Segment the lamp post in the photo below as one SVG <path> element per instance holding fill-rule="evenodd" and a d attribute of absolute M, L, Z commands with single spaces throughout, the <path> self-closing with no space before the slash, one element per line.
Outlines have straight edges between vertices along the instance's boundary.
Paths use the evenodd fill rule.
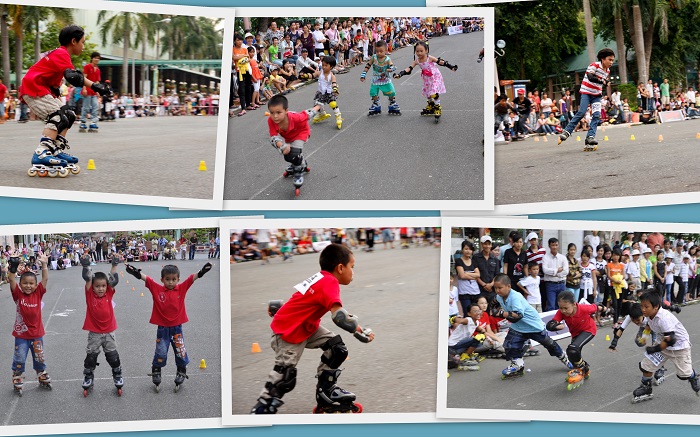
<path fill-rule="evenodd" d="M 154 81 L 153 90 L 153 95 L 157 97 L 159 93 L 158 91 L 159 73 L 158 67 L 156 64 L 154 71 L 154 76 L 153 83 Z M 159 52 L 160 30 L 160 26 L 156 26 L 157 33 L 156 54 L 156 59 L 159 59 L 160 54 Z M 173 20 L 170 18 L 166 18 L 161 20 L 154 22 L 154 24 L 167 23 L 165 24 L 169 23 Z"/>
<path fill-rule="evenodd" d="M 501 57 L 505 55 L 505 51 L 504 49 L 506 45 L 505 41 L 501 40 L 497 40 L 496 45 L 497 49 L 494 49 L 495 54 L 498 55 L 494 59 L 494 73 L 495 85 L 497 89 L 497 92 L 500 96 L 501 92 L 500 87 L 500 83 L 498 78 L 497 65 L 496 61 L 497 57 Z"/>

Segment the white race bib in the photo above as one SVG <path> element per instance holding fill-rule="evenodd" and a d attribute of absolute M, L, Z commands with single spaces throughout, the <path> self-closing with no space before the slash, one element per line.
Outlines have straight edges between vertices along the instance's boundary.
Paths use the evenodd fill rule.
<path fill-rule="evenodd" d="M 665 359 L 664 355 L 659 352 L 657 352 L 653 354 L 649 354 L 645 352 L 645 357 L 647 358 L 657 367 L 662 364 Z"/>
<path fill-rule="evenodd" d="M 591 105 L 591 112 L 592 114 L 597 112 L 598 113 L 602 112 L 601 111 L 601 108 L 602 106 L 600 102 L 596 102 Z"/>
<path fill-rule="evenodd" d="M 314 284 L 321 280 L 323 276 L 321 272 L 319 272 L 308 278 L 302 282 L 294 286 L 295 289 L 302 294 L 305 294 L 309 289 Z"/>

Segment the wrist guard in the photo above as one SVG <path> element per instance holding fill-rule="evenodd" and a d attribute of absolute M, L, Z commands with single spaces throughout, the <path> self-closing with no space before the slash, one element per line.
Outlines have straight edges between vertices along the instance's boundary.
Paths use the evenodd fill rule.
<path fill-rule="evenodd" d="M 284 301 L 280 300 L 272 300 L 268 302 L 268 313 L 272 318 L 277 313 L 282 306 Z"/>
<path fill-rule="evenodd" d="M 361 75 L 361 79 L 362 79 L 366 78 L 367 72 L 366 70 L 362 72 Z"/>
<path fill-rule="evenodd" d="M 332 86 L 332 91 L 335 95 L 339 95 L 339 89 L 337 85 L 337 83 L 333 83 Z"/>
<path fill-rule="evenodd" d="M 546 325 L 546 329 L 553 332 L 558 330 L 557 328 L 562 322 L 551 319 Z"/>
<path fill-rule="evenodd" d="M 586 78 L 592 83 L 593 83 L 601 85 L 604 83 L 593 73 L 586 73 Z"/>
<path fill-rule="evenodd" d="M 10 257 L 8 263 L 8 271 L 11 273 L 16 274 L 20 263 L 20 257 Z"/>
<path fill-rule="evenodd" d="M 656 345 L 654 346 L 650 346 L 646 348 L 646 352 L 651 355 L 652 354 L 659 352 L 662 350 L 660 345 Z"/>
<path fill-rule="evenodd" d="M 609 349 L 615 350 L 619 339 L 617 336 L 613 338 L 609 347 Z"/>
<path fill-rule="evenodd" d="M 486 338 L 485 334 L 481 333 L 478 334 L 473 337 L 473 338 L 479 342 L 482 343 L 485 339 Z"/>
<path fill-rule="evenodd" d="M 126 268 L 126 272 L 130 274 L 138 279 L 141 279 L 142 277 L 141 273 L 141 269 L 137 269 L 137 268 L 131 265 L 127 265 Z"/>
<path fill-rule="evenodd" d="M 198 278 L 201 278 L 208 272 L 212 269 L 212 264 L 208 262 L 201 268 L 201 269 L 197 274 Z"/>
<path fill-rule="evenodd" d="M 119 280 L 119 275 L 117 274 L 108 273 L 107 275 L 108 279 L 108 285 L 113 288 L 118 284 Z"/>
<path fill-rule="evenodd" d="M 111 264 L 112 266 L 116 266 L 120 264 L 120 260 L 117 255 L 113 256 L 111 260 Z"/>
<path fill-rule="evenodd" d="M 413 67 L 408 67 L 407 69 L 403 70 L 401 70 L 398 74 L 394 74 L 393 77 L 396 78 L 400 78 L 406 75 L 410 75 L 412 73 Z"/>
<path fill-rule="evenodd" d="M 446 67 L 454 71 L 455 71 L 459 68 L 457 67 L 459 66 L 450 64 L 449 62 L 442 58 L 438 58 L 438 62 L 437 60 L 438 65 L 441 65 Z"/>
<path fill-rule="evenodd" d="M 361 332 L 354 332 L 354 337 L 360 341 L 364 343 L 366 343 L 370 342 L 370 334 L 372 333 L 372 329 L 366 328 L 360 333 Z"/>

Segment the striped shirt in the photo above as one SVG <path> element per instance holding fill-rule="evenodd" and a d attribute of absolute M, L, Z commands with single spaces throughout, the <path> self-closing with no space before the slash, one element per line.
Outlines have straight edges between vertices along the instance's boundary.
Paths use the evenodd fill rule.
<path fill-rule="evenodd" d="M 582 81 L 580 91 L 581 94 L 598 95 L 602 95 L 602 84 L 598 83 L 593 83 L 589 81 L 588 76 L 590 74 L 594 74 L 602 83 L 608 76 L 611 71 L 603 69 L 601 64 L 599 62 L 595 62 L 590 64 L 587 69 Z"/>
<path fill-rule="evenodd" d="M 528 263 L 533 262 L 537 262 L 538 266 L 542 264 L 542 260 L 546 252 L 545 248 L 543 246 L 536 251 L 538 252 L 534 252 L 529 249 L 527 251 L 527 257 Z"/>

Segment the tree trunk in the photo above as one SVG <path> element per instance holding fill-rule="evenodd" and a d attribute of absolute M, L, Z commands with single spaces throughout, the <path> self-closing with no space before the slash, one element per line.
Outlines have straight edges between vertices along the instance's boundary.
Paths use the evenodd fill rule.
<path fill-rule="evenodd" d="M 644 43 L 645 57 L 644 56 L 645 64 L 645 71 L 649 77 L 650 73 L 650 63 L 651 59 L 653 42 L 653 38 L 655 30 L 655 19 L 654 12 L 652 9 L 651 14 L 649 19 L 649 23 L 644 31 L 643 39 Z"/>
<path fill-rule="evenodd" d="M 9 35 L 9 31 L 7 23 L 7 10 L 5 5 L 0 5 L 0 37 L 1 41 L 0 46 L 0 50 L 2 54 L 3 81 L 6 86 L 10 88 L 10 76 L 11 78 Z"/>
<path fill-rule="evenodd" d="M 637 82 L 646 83 L 647 79 L 645 47 L 644 46 L 641 10 L 638 3 L 632 5 L 632 22 L 628 22 L 628 27 L 630 30 L 630 34 L 635 52 L 636 62 L 637 60 L 638 76 Z"/>
<path fill-rule="evenodd" d="M 584 19 L 586 35 L 587 42 L 588 60 L 590 64 L 596 61 L 595 42 L 595 36 L 593 32 L 592 15 L 591 13 L 590 0 L 583 0 L 583 5 Z"/>
<path fill-rule="evenodd" d="M 18 90 L 21 83 L 23 76 L 23 42 L 22 38 L 18 37 L 15 40 L 15 67 L 16 83 Z"/>
<path fill-rule="evenodd" d="M 624 43 L 624 36 L 622 20 L 620 11 L 618 10 L 615 16 L 615 34 L 617 53 L 618 68 L 621 82 L 623 84 L 628 83 L 627 66 L 626 61 L 626 51 Z"/>
<path fill-rule="evenodd" d="M 123 57 L 121 85 L 120 88 L 121 94 L 127 94 L 128 90 L 129 66 L 128 58 L 130 38 L 130 30 L 128 14 L 125 18 L 126 22 L 124 27 L 123 44 Z"/>
<path fill-rule="evenodd" d="M 34 54 L 34 63 L 38 62 L 41 54 L 41 37 L 39 27 L 39 22 L 38 20 L 35 24 L 35 29 Z"/>
<path fill-rule="evenodd" d="M 142 67 L 141 82 L 142 80 L 141 94 L 143 95 L 148 94 L 146 87 L 146 82 L 148 66 L 145 63 Z M 147 36 L 147 31 L 144 26 L 143 33 L 142 49 L 141 60 L 145 60 L 146 47 L 148 35 Z"/>

